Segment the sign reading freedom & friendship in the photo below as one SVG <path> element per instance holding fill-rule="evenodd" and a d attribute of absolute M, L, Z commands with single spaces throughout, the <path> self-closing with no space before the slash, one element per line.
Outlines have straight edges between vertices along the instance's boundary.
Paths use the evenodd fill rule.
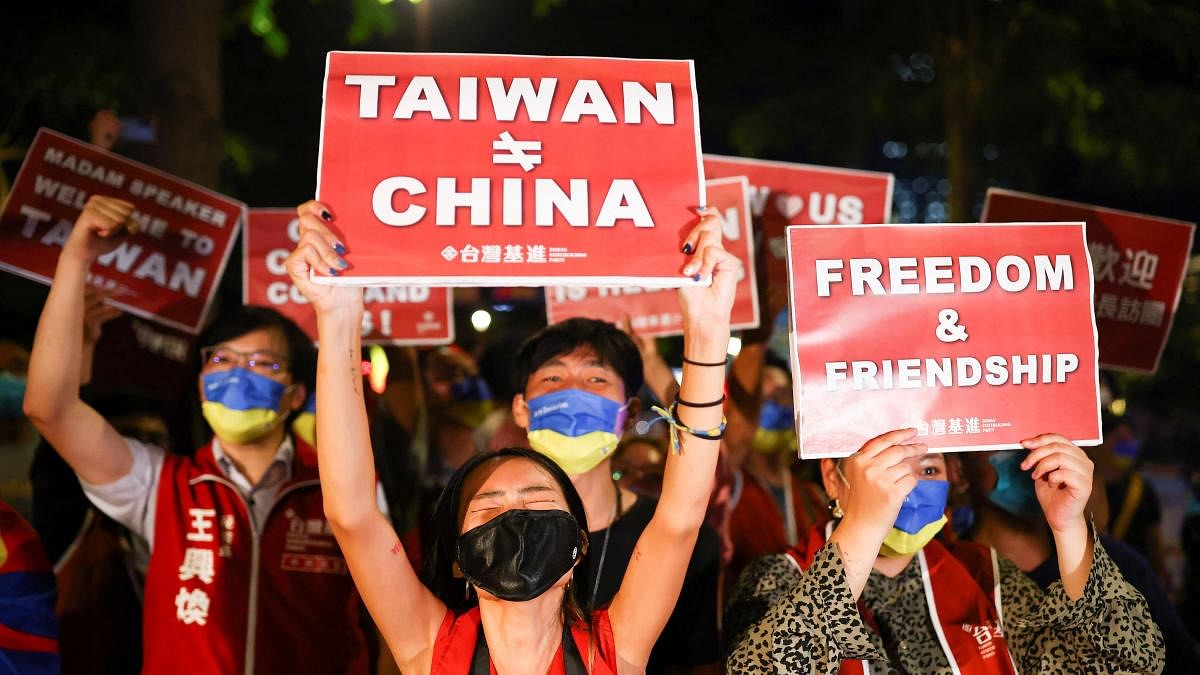
<path fill-rule="evenodd" d="M 598 318 L 621 326 L 627 316 L 632 330 L 636 335 L 651 337 L 682 335 L 683 319 L 676 292 L 669 289 L 650 289 L 639 287 L 605 287 L 555 286 L 546 289 L 547 322 L 551 324 L 573 317 Z M 748 185 L 745 177 L 713 179 L 706 182 L 708 198 L 711 206 L 719 210 L 724 220 L 723 243 L 742 263 L 730 319 L 733 330 L 759 327 L 759 302 L 755 271 L 755 252 L 748 200 Z"/>
<path fill-rule="evenodd" d="M 133 202 L 138 232 L 95 261 L 89 273 L 89 283 L 114 291 L 108 303 L 135 315 L 195 334 L 199 332 L 230 254 L 246 209 L 243 203 L 171 175 L 45 128 L 39 130 L 26 156 L 0 218 L 0 268 L 48 285 L 53 278 L 59 254 L 88 198 L 94 193 Z"/>
<path fill-rule="evenodd" d="M 317 338 L 317 320 L 306 299 L 290 281 L 284 262 L 299 240 L 298 220 L 295 209 L 251 209 L 243 241 L 243 303 L 270 306 L 294 321 L 316 342 Z M 422 286 L 392 286 L 364 288 L 364 308 L 362 334 L 364 344 L 416 345 L 443 345 L 454 341 L 451 289 Z"/>
<path fill-rule="evenodd" d="M 1100 364 L 1104 367 L 1152 374 L 1157 370 L 1179 304 L 1196 224 L 989 187 L 987 193 L 982 218 L 984 222 L 1081 220 L 1086 222 L 1088 246 L 1095 275 L 1095 308 L 1099 339 Z"/>
<path fill-rule="evenodd" d="M 1084 446 L 1100 443 L 1098 369 L 1090 267 L 1082 223 L 997 224 L 797 226 L 787 228 L 792 326 L 791 344 L 800 451 L 803 458 L 844 456 L 855 452 L 866 440 L 892 429 L 915 427 L 921 440 L 937 451 L 1018 448 L 1019 440 L 1054 431 Z"/>
<path fill-rule="evenodd" d="M 334 227 L 347 246 L 350 267 L 334 277 L 318 276 L 319 282 L 361 285 L 517 286 L 568 284 L 673 287 L 695 283 L 679 273 L 688 260 L 680 249 L 695 218 L 691 208 L 706 203 L 701 168 L 693 65 L 691 61 L 491 55 L 330 52 L 327 58 L 317 196 L 334 210 Z"/>

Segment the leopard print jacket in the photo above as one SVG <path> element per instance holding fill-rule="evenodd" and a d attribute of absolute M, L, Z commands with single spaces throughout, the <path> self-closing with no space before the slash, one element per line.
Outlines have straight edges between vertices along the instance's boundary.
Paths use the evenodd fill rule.
<path fill-rule="evenodd" d="M 870 673 L 951 673 L 950 665 L 936 638 L 922 589 L 917 560 L 892 580 L 873 572 L 862 597 L 880 625 L 880 635 L 868 630 L 852 598 L 836 548 L 829 543 L 817 553 L 807 573 L 801 574 L 783 554 L 760 558 L 744 570 L 727 605 L 725 624 L 732 648 L 727 661 L 727 673 L 837 673 L 842 659 L 865 659 L 871 662 Z M 1020 673 L 1159 673 L 1165 665 L 1165 650 L 1162 636 L 1139 592 L 1126 582 L 1097 539 L 1094 546 L 1094 561 L 1081 600 L 1071 602 L 1058 581 L 1045 592 L 1008 560 L 1000 559 L 1000 572 L 1006 633 L 1009 647 Z"/>

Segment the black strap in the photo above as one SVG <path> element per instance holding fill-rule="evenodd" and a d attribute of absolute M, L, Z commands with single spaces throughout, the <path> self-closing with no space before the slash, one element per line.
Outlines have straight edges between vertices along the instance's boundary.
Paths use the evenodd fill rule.
<path fill-rule="evenodd" d="M 581 657 L 570 629 L 564 623 L 562 639 L 562 648 L 566 675 L 589 675 Z M 490 675 L 491 669 L 490 655 L 481 621 L 479 627 L 470 670 L 470 675 Z"/>

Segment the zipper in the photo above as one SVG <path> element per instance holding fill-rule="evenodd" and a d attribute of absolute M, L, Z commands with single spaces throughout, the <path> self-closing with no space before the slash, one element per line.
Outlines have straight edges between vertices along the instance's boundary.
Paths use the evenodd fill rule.
<path fill-rule="evenodd" d="M 249 502 L 238 487 L 226 478 L 212 474 L 204 474 L 189 481 L 189 486 L 205 481 L 215 482 L 231 488 L 241 501 L 246 511 L 247 519 L 251 525 L 251 567 L 249 579 L 249 587 L 247 613 L 247 628 L 243 675 L 255 675 L 255 658 L 259 578 L 261 562 L 261 531 L 275 509 L 285 496 L 300 489 L 319 485 L 319 480 L 306 480 L 291 484 L 278 491 L 272 504 L 259 527 L 255 527 L 255 521 Z"/>

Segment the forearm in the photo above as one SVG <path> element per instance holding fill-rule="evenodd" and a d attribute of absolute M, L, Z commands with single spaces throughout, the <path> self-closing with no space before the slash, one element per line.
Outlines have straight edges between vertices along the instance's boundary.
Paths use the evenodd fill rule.
<path fill-rule="evenodd" d="M 1085 586 L 1092 568 L 1094 556 L 1093 540 L 1086 521 L 1080 519 L 1077 526 L 1065 531 L 1054 531 L 1053 534 L 1064 592 L 1072 600 L 1077 600 L 1083 596 Z"/>
<path fill-rule="evenodd" d="M 704 439 L 680 430 L 678 435 L 681 445 L 681 452 L 669 451 L 665 468 L 660 513 L 670 514 L 684 525 L 699 527 L 710 497 L 718 459 L 719 441 Z M 685 327 L 684 357 L 691 361 L 714 364 L 725 362 L 729 336 L 728 321 L 721 323 L 708 323 Z M 725 370 L 722 366 L 703 366 L 685 361 L 679 395 L 681 401 L 700 404 L 709 403 L 722 399 Z M 683 424 L 698 430 L 715 430 L 722 424 L 723 405 L 696 407 L 679 404 L 676 413 Z"/>
<path fill-rule="evenodd" d="M 319 316 L 318 331 L 320 343 L 317 368 L 317 419 L 316 426 L 318 457 L 326 515 L 335 527 L 350 528 L 378 511 L 375 501 L 375 474 L 362 386 L 361 359 L 361 309 Z"/>
<path fill-rule="evenodd" d="M 59 259 L 54 279 L 39 322 L 30 359 L 24 412 L 40 427 L 59 423 L 72 404 L 78 400 L 82 360 L 83 336 L 84 291 L 90 262 L 77 257 L 64 250 Z"/>

